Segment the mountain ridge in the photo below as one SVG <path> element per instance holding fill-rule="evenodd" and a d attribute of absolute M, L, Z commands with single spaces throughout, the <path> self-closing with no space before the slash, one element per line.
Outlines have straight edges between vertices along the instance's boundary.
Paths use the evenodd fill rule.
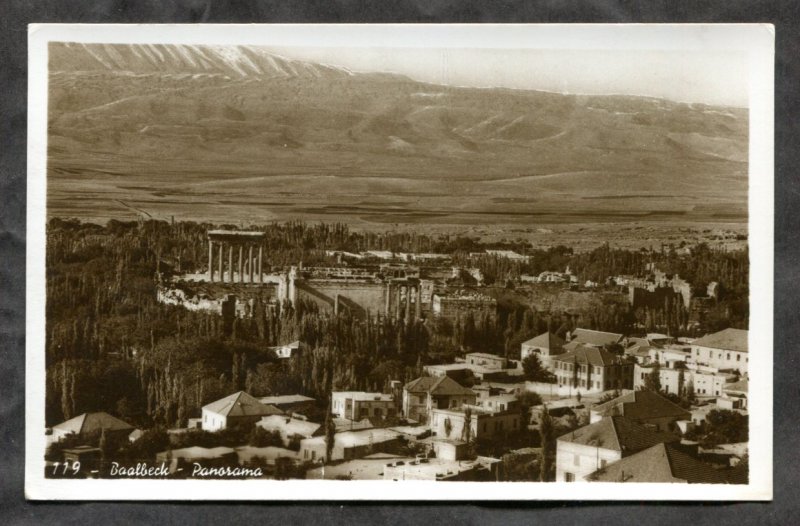
<path fill-rule="evenodd" d="M 438 221 L 462 221 L 464 214 L 493 221 L 501 215 L 575 213 L 627 216 L 658 213 L 746 218 L 748 119 L 747 110 L 676 102 L 649 97 L 572 95 L 504 88 L 467 88 L 432 84 L 389 73 L 363 73 L 281 57 L 263 49 L 159 45 L 149 46 L 52 44 L 50 50 L 49 173 L 53 213 L 65 213 L 76 208 L 70 188 L 83 188 L 86 214 L 96 205 L 108 214 L 107 196 L 124 194 L 120 178 L 134 185 L 142 206 L 195 210 L 207 216 L 215 205 L 207 190 L 212 187 L 225 203 L 239 202 L 250 213 L 280 218 L 345 217 L 323 206 L 330 199 L 344 205 L 353 203 L 353 221 L 365 220 L 356 204 L 371 200 L 385 204 L 402 203 L 407 209 L 400 219 L 436 209 Z M 256 204 L 252 193 L 273 193 L 279 183 L 280 199 L 272 199 L 269 211 Z M 653 199 L 625 198 L 643 194 L 665 196 L 653 211 Z M 508 198 L 536 200 L 536 208 Z M 621 199 L 595 198 L 617 193 Z M 408 204 L 406 195 L 421 196 Z"/>

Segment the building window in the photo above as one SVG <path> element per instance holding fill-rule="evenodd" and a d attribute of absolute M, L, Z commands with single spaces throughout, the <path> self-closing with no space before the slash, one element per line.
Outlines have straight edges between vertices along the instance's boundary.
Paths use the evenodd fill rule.
<path fill-rule="evenodd" d="M 574 466 L 580 466 L 580 455 L 574 454 L 573 457 L 573 462 Z"/>
<path fill-rule="evenodd" d="M 729 360 L 732 358 L 729 356 L 731 356 L 729 352 L 728 352 L 726 356 L 726 359 Z"/>
<path fill-rule="evenodd" d="M 575 481 L 575 477 L 573 473 L 566 472 L 564 475 L 564 481 L 567 482 L 573 482 Z"/>
<path fill-rule="evenodd" d="M 736 357 L 736 361 L 739 362 L 741 357 L 741 355 L 737 354 Z"/>
<path fill-rule="evenodd" d="M 607 460 L 603 459 L 601 459 L 600 462 L 600 468 L 605 468 L 607 464 Z"/>

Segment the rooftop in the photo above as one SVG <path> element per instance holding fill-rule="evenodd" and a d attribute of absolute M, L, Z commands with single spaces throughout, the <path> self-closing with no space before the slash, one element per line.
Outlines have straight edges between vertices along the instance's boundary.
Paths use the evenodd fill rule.
<path fill-rule="evenodd" d="M 278 430 L 282 432 L 287 436 L 299 435 L 305 437 L 311 437 L 321 428 L 321 424 L 299 419 L 287 417 L 282 415 L 270 415 L 262 418 L 256 425 L 268 431 Z"/>
<path fill-rule="evenodd" d="M 643 420 L 655 418 L 672 417 L 679 419 L 690 419 L 691 413 L 651 390 L 638 390 L 623 395 L 604 403 L 594 406 L 591 410 L 605 416 L 622 416 L 635 420 Z"/>
<path fill-rule="evenodd" d="M 238 392 L 204 406 L 202 409 L 225 416 L 266 416 L 284 413 L 272 405 L 265 405 L 255 398 L 243 391 Z"/>
<path fill-rule="evenodd" d="M 482 358 L 498 360 L 505 360 L 505 357 L 494 354 L 489 353 L 477 352 L 473 352 L 471 353 L 467 353 L 465 356 L 469 357 Z"/>
<path fill-rule="evenodd" d="M 604 418 L 596 423 L 585 426 L 559 437 L 559 441 L 592 446 L 597 448 L 608 449 L 622 452 L 624 456 L 647 448 L 659 443 L 678 441 L 678 437 L 670 433 L 658 432 L 633 422 L 621 416 L 615 416 Z"/>
<path fill-rule="evenodd" d="M 297 452 L 285 448 L 270 446 L 264 447 L 242 446 L 235 449 L 240 463 L 248 462 L 257 457 L 262 458 L 268 461 L 273 461 L 278 458 L 289 458 L 293 459 L 297 458 Z"/>
<path fill-rule="evenodd" d="M 448 376 L 440 377 L 421 377 L 406 384 L 404 388 L 409 392 L 416 393 L 421 393 L 426 392 L 432 395 L 442 395 L 446 396 L 461 395 L 475 395 L 472 390 L 462 386 Z"/>
<path fill-rule="evenodd" d="M 557 355 L 553 357 L 553 361 L 583 364 L 589 364 L 595 366 L 606 366 L 621 363 L 622 359 L 618 356 L 603 349 L 582 345 L 578 345 L 575 349 L 563 354 Z"/>
<path fill-rule="evenodd" d="M 74 433 L 78 435 L 103 430 L 112 431 L 133 431 L 134 427 L 123 421 L 105 412 L 94 412 L 92 413 L 85 413 L 59 424 L 53 426 L 53 430 L 60 430 L 69 433 Z"/>
<path fill-rule="evenodd" d="M 289 404 L 307 402 L 314 402 L 314 398 L 313 398 L 298 394 L 294 394 L 290 395 L 285 395 L 262 397 L 258 400 L 263 404 L 268 405 L 270 404 L 275 405 Z"/>
<path fill-rule="evenodd" d="M 549 332 L 546 332 L 522 343 L 522 345 L 527 345 L 527 346 L 551 349 L 562 347 L 566 342 L 557 335 Z"/>
<path fill-rule="evenodd" d="M 226 455 L 235 453 L 235 450 L 231 448 L 222 446 L 211 448 L 206 448 L 198 446 L 194 446 L 180 449 L 168 450 L 157 454 L 158 459 L 162 459 L 170 454 L 173 459 L 183 458 L 186 459 L 205 459 L 218 458 Z"/>
<path fill-rule="evenodd" d="M 728 328 L 718 332 L 706 335 L 694 341 L 691 345 L 717 349 L 728 350 L 740 352 L 748 352 L 748 331 L 739 329 Z"/>
<path fill-rule="evenodd" d="M 682 451 L 674 444 L 660 443 L 606 466 L 588 476 L 587 480 L 606 482 L 655 482 L 670 483 L 674 482 L 697 483 L 726 483 L 726 478 L 722 472 Z"/>
<path fill-rule="evenodd" d="M 392 401 L 394 395 L 374 392 L 348 391 L 342 391 L 336 392 L 331 393 L 335 396 L 340 396 L 358 401 Z"/>
<path fill-rule="evenodd" d="M 335 435 L 335 445 L 346 448 L 362 446 L 389 441 L 397 438 L 402 435 L 395 431 L 389 429 L 379 428 L 374 428 L 365 430 L 337 432 Z M 303 444 L 324 443 L 325 439 L 324 435 L 303 440 Z"/>
<path fill-rule="evenodd" d="M 572 338 L 570 343 L 577 340 L 578 342 L 594 346 L 603 346 L 620 342 L 622 338 L 622 334 L 613 333 L 593 330 L 580 328 L 576 328 L 572 333 Z"/>

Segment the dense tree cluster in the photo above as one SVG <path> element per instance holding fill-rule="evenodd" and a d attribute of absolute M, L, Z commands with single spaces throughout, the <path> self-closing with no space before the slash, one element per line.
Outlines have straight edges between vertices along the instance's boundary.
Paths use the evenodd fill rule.
<path fill-rule="evenodd" d="M 87 411 L 107 411 L 141 427 L 172 426 L 198 416 L 201 406 L 240 389 L 257 396 L 298 392 L 316 398 L 323 412 L 330 390 L 387 390 L 390 380 L 408 381 L 420 375 L 424 364 L 450 362 L 455 355 L 473 351 L 490 352 L 518 359 L 519 343 L 548 330 L 562 334 L 575 327 L 575 319 L 561 313 L 537 312 L 512 292 L 499 298 L 497 315 L 468 314 L 457 318 L 406 322 L 376 315 L 361 317 L 320 312 L 315 304 L 302 302 L 272 306 L 256 300 L 252 317 L 237 319 L 227 328 L 220 316 L 164 305 L 156 301 L 156 281 L 173 273 L 203 270 L 207 256 L 207 230 L 237 226 L 155 221 L 124 222 L 110 220 L 105 227 L 73 220 L 52 219 L 47 231 L 46 419 L 49 426 Z M 492 281 L 571 265 L 575 271 L 611 274 L 635 271 L 649 257 L 658 257 L 688 278 L 700 282 L 718 275 L 731 299 L 728 309 L 746 307 L 746 254 L 725 254 L 701 249 L 689 259 L 605 249 L 578 255 L 563 246 L 541 251 L 519 243 L 487 245 L 470 238 L 404 233 L 352 232 L 344 225 L 289 223 L 252 227 L 264 232 L 268 267 L 279 268 L 298 263 L 336 265 L 335 259 L 324 254 L 326 250 L 360 251 L 374 249 L 415 252 L 443 252 L 459 261 L 471 252 L 502 247 L 534 256 L 525 264 L 487 256 L 477 259 L 483 271 Z M 591 328 L 628 333 L 636 316 L 620 302 L 609 300 L 585 312 L 580 323 Z M 268 348 L 299 339 L 307 345 L 307 351 L 290 360 L 278 360 Z"/>

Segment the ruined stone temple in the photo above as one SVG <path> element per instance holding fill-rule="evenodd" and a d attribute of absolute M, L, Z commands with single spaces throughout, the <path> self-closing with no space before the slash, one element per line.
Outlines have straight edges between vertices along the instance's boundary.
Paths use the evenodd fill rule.
<path fill-rule="evenodd" d="M 302 264 L 277 271 L 267 267 L 265 249 L 265 233 L 256 231 L 210 230 L 207 235 L 208 243 L 208 256 L 207 267 L 195 273 L 173 277 L 171 284 L 158 289 L 159 302 L 180 305 L 191 310 L 202 310 L 216 312 L 227 318 L 232 316 L 245 317 L 252 315 L 256 301 L 269 306 L 302 300 L 316 303 L 322 311 L 327 310 L 337 314 L 346 310 L 357 317 L 378 314 L 406 320 L 419 319 L 430 310 L 433 285 L 432 281 L 420 279 L 419 268 L 411 265 L 385 265 L 379 268 L 353 267 L 319 267 L 303 268 Z"/>

